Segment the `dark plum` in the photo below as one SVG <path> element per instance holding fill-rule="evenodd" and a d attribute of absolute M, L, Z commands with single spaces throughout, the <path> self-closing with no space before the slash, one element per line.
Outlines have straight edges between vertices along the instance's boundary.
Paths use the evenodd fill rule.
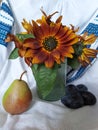
<path fill-rule="evenodd" d="M 70 84 L 66 86 L 66 95 L 73 94 L 73 93 L 77 93 L 78 92 L 75 87 L 75 85 L 71 84 Z"/>
<path fill-rule="evenodd" d="M 77 91 L 88 91 L 88 89 L 86 85 L 82 84 L 79 84 L 75 87 L 79 90 Z"/>
<path fill-rule="evenodd" d="M 62 98 L 61 97 L 61 102 L 66 106 L 69 108 L 75 109 L 78 108 L 82 107 L 84 104 L 84 103 L 83 99 L 79 93 L 75 94 L 77 95 L 67 95 Z"/>
<path fill-rule="evenodd" d="M 97 100 L 95 96 L 95 95 L 88 91 L 81 91 L 80 93 L 84 101 L 84 105 L 94 105 L 95 104 Z"/>

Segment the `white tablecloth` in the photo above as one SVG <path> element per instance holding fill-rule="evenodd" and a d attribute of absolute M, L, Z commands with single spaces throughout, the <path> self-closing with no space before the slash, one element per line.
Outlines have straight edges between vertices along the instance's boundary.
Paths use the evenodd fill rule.
<path fill-rule="evenodd" d="M 14 60 L 8 60 L 8 57 L 10 53 L 14 46 L 14 44 L 10 44 L 6 47 L 0 44 L 0 130 L 98 130 L 98 103 L 97 103 L 93 106 L 87 106 L 74 110 L 68 108 L 63 105 L 60 101 L 52 102 L 48 102 L 41 100 L 37 97 L 36 90 L 36 83 L 29 67 L 24 63 L 23 59 L 19 58 L 18 58 Z M 63 15 L 63 19 L 62 22 L 67 25 L 72 24 L 76 26 L 76 27 L 80 27 L 80 31 L 90 19 L 98 7 L 98 0 L 37 0 L 22 0 L 24 1 L 16 0 L 9 0 L 9 2 L 15 18 L 15 22 L 14 31 L 15 33 L 23 30 L 21 23 L 24 17 L 28 20 L 34 19 L 35 20 L 41 17 L 42 14 L 40 10 L 42 8 L 48 15 L 54 13 L 52 12 L 58 11 L 59 13 L 54 16 L 53 19 L 57 18 L 59 15 Z M 14 79 L 19 78 L 20 74 L 25 70 L 27 70 L 27 74 L 23 75 L 23 79 L 27 81 L 33 93 L 33 100 L 31 106 L 29 110 L 19 115 L 11 115 L 6 112 L 3 108 L 2 103 L 2 98 L 4 93 Z M 81 83 L 85 84 L 88 88 L 97 98 L 98 100 L 98 60 L 96 60 L 96 61 L 81 78 L 71 83 L 77 84 Z"/>

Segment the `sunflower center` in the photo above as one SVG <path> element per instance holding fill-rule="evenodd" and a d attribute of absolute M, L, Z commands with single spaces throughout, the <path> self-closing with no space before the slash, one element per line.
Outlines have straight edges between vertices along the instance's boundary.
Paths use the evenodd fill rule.
<path fill-rule="evenodd" d="M 56 39 L 57 38 L 55 38 L 51 36 L 49 37 L 44 39 L 43 44 L 44 48 L 49 51 L 51 51 L 57 47 L 57 43 L 58 43 Z"/>

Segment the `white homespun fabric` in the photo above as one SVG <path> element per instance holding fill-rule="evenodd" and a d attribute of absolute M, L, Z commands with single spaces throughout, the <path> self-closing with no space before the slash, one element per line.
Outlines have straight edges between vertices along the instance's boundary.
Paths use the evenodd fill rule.
<path fill-rule="evenodd" d="M 64 106 L 60 101 L 52 102 L 48 102 L 41 100 L 37 97 L 36 90 L 36 83 L 29 67 L 24 63 L 23 59 L 19 58 L 18 58 L 14 60 L 9 60 L 8 57 L 11 51 L 14 47 L 14 44 L 10 43 L 7 46 L 6 42 L 5 44 L 0 44 L 0 62 L 1 60 L 0 67 L 0 130 L 98 130 L 98 103 L 95 104 L 97 105 L 91 106 L 87 106 L 74 110 L 72 110 Z M 80 27 L 80 32 L 86 24 L 90 19 L 98 7 L 98 0 L 65 0 L 59 1 L 61 0 L 52 0 L 54 1 L 46 0 L 39 0 L 38 2 L 35 0 L 24 0 L 20 2 L 20 0 L 10 0 L 8 4 L 8 0 L 3 0 L 0 7 L 0 22 L 6 21 L 4 16 L 2 21 L 1 14 L 3 17 L 2 10 L 2 6 L 3 2 L 7 4 L 10 9 L 10 6 L 13 13 L 14 18 L 13 20 L 13 17 L 9 16 L 12 19 L 8 19 L 7 23 L 6 23 L 8 26 L 13 24 L 12 31 L 10 27 L 9 31 L 14 33 L 18 32 L 23 31 L 23 29 L 21 25 L 23 18 L 27 19 L 29 21 L 32 19 L 36 20 L 42 16 L 42 14 L 40 10 L 42 8 L 47 14 L 47 15 L 51 14 L 56 11 L 60 12 L 54 16 L 53 19 L 57 18 L 59 15 L 63 15 L 63 19 L 62 22 L 67 25 L 72 24 L 77 27 Z M 9 114 L 3 109 L 2 102 L 2 98 L 4 93 L 7 89 L 14 79 L 19 78 L 20 74 L 25 70 L 27 70 L 27 74 L 23 75 L 23 79 L 27 81 L 33 94 L 33 99 L 32 104 L 29 110 L 19 115 L 14 115 L 14 116 Z M 98 99 L 98 86 L 97 88 L 98 82 L 98 61 L 96 58 L 96 61 L 87 71 L 82 77 L 78 79 L 71 83 L 78 84 L 82 83 L 86 85 L 87 85 L 88 89 L 93 92 Z M 11 24 L 8 24 L 10 20 L 11 20 Z M 4 41 L 5 40 L 1 38 L 1 40 L 3 40 Z M 6 38 L 6 33 L 5 36 Z"/>

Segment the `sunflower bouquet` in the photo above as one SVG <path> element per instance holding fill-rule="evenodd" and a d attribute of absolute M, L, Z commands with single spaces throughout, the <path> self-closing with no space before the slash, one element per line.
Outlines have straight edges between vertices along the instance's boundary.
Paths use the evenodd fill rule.
<path fill-rule="evenodd" d="M 95 58 L 98 52 L 97 50 L 92 49 L 88 48 L 88 45 L 92 44 L 96 39 L 97 37 L 93 34 L 88 35 L 87 31 L 83 34 L 80 34 L 82 35 L 77 34 L 79 28 L 75 29 L 76 28 L 72 25 L 71 24 L 69 28 L 68 26 L 62 24 L 62 16 L 58 17 L 55 22 L 50 19 L 58 12 L 54 12 L 53 14 L 47 16 L 45 12 L 41 10 L 43 14 L 41 19 L 37 19 L 36 21 L 32 20 L 31 22 L 27 22 L 24 18 L 22 24 L 22 25 L 26 31 L 24 32 L 19 33 L 15 35 L 9 33 L 6 39 L 6 42 L 10 42 L 13 41 L 15 45 L 14 49 L 11 53 L 9 59 L 14 59 L 20 56 L 20 57 L 24 58 L 25 63 L 30 66 L 36 81 L 38 94 L 41 99 L 48 100 L 59 100 L 66 93 L 65 89 L 66 83 L 65 79 L 66 75 L 65 71 L 67 67 L 65 66 L 69 65 L 71 68 L 75 69 L 79 67 L 81 65 L 85 67 L 85 66 L 89 65 L 91 61 L 90 60 L 91 58 Z"/>

